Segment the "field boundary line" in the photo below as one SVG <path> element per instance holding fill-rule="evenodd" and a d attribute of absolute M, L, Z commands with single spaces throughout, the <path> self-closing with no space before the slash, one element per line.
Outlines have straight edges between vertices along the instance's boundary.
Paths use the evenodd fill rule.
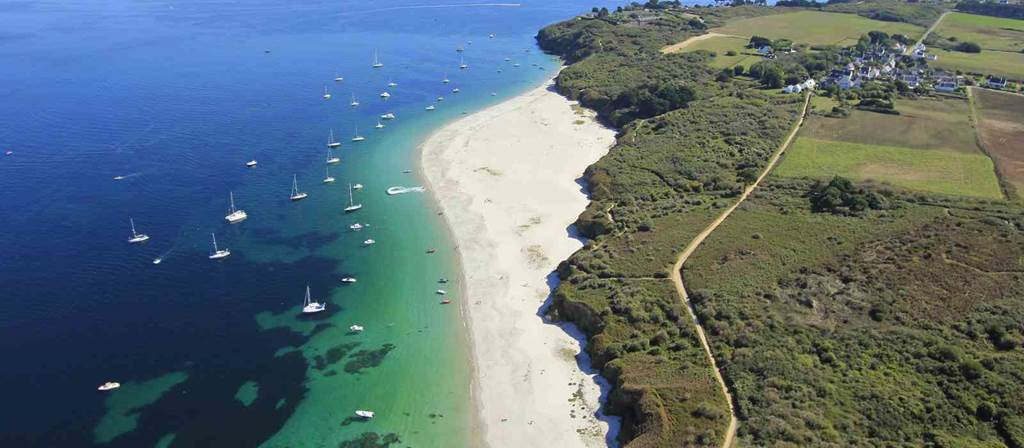
<path fill-rule="evenodd" d="M 981 135 L 982 131 L 981 116 L 976 103 L 977 101 L 973 93 L 975 87 L 971 86 L 966 86 L 966 94 L 968 102 L 970 122 L 974 130 L 974 134 L 976 145 L 983 154 L 992 162 L 994 173 L 997 179 L 1003 199 L 1016 199 L 1018 196 L 1016 189 L 1004 176 L 997 161 L 985 146 Z"/>

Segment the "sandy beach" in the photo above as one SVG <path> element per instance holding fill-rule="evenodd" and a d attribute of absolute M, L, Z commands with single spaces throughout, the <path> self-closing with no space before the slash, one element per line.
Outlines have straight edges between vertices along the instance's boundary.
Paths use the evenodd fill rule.
<path fill-rule="evenodd" d="M 464 297 L 458 297 L 468 317 L 475 367 L 474 396 L 479 408 L 480 435 L 491 448 L 556 446 L 560 448 L 603 446 L 610 427 L 607 418 L 597 416 L 601 389 L 593 373 L 581 372 L 579 334 L 575 329 L 546 323 L 539 313 L 550 293 L 548 278 L 559 262 L 581 247 L 581 242 L 571 237 L 567 228 L 589 202 L 577 181 L 586 167 L 604 155 L 614 142 L 614 132 L 596 123 L 590 112 L 573 107 L 573 103 L 550 90 L 553 80 L 540 87 L 505 102 L 452 122 L 432 135 L 422 147 L 422 166 L 431 191 L 437 197 L 458 245 L 465 280 Z"/>

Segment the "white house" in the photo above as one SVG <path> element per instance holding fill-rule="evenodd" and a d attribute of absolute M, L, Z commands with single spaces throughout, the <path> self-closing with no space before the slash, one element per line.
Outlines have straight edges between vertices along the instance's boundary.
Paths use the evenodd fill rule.
<path fill-rule="evenodd" d="M 814 79 L 810 78 L 798 85 L 804 90 L 810 90 L 814 89 L 816 85 L 816 81 Z"/>
<path fill-rule="evenodd" d="M 955 81 L 951 81 L 947 80 L 948 81 L 943 81 L 939 83 L 935 87 L 935 91 L 948 92 L 954 92 L 957 88 L 957 84 Z"/>
<path fill-rule="evenodd" d="M 799 85 L 788 85 L 783 89 L 784 93 L 799 93 L 804 89 Z"/>

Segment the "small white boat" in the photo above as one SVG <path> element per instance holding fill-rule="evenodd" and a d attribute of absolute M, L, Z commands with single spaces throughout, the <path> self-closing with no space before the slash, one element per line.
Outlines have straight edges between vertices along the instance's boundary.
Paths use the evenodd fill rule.
<path fill-rule="evenodd" d="M 450 81 L 445 73 L 444 77 L 443 78 L 442 83 L 446 84 L 450 83 Z"/>
<path fill-rule="evenodd" d="M 460 91 L 461 90 L 457 87 L 452 89 L 452 93 L 459 93 Z"/>
<path fill-rule="evenodd" d="M 212 260 L 221 259 L 225 258 L 231 255 L 230 250 L 226 248 L 224 249 L 219 249 L 215 238 L 215 234 L 211 233 L 213 249 L 213 252 L 207 257 Z"/>
<path fill-rule="evenodd" d="M 338 75 L 337 71 L 336 70 L 335 74 L 334 78 L 333 78 L 335 82 L 340 82 L 344 80 L 344 78 Z"/>
<path fill-rule="evenodd" d="M 438 97 L 437 97 L 436 101 L 441 102 L 445 101 L 445 97 L 441 96 L 440 96 Z"/>
<path fill-rule="evenodd" d="M 432 111 L 436 109 L 437 108 L 433 105 L 428 105 L 425 109 L 425 110 L 430 111 Z"/>
<path fill-rule="evenodd" d="M 380 61 L 377 51 L 375 49 L 374 54 L 374 58 L 372 66 L 372 68 L 381 68 L 385 65 Z"/>
<path fill-rule="evenodd" d="M 318 313 L 324 311 L 326 308 L 326 301 L 323 303 L 312 301 L 310 293 L 310 289 L 308 285 L 307 286 L 304 301 L 302 312 L 306 314 Z"/>
<path fill-rule="evenodd" d="M 349 284 L 358 282 L 357 281 L 357 279 L 353 277 L 345 277 L 341 279 L 342 284 L 343 283 L 349 283 Z"/>
<path fill-rule="evenodd" d="M 5 152 L 5 156 L 10 156 L 14 154 L 14 152 L 9 150 Z"/>
<path fill-rule="evenodd" d="M 349 227 L 351 230 L 356 231 L 360 230 L 364 227 L 362 224 L 358 223 L 354 223 L 349 226 Z"/>
<path fill-rule="evenodd" d="M 360 190 L 364 187 L 362 186 L 364 185 L 357 183 L 352 186 L 352 189 L 356 190 Z"/>
<path fill-rule="evenodd" d="M 511 58 L 507 57 L 503 59 L 505 60 L 503 61 L 507 62 L 511 61 Z"/>
<path fill-rule="evenodd" d="M 356 99 L 353 92 L 353 94 L 351 96 L 350 102 L 350 106 L 354 108 L 354 107 L 358 107 L 360 104 Z"/>
<path fill-rule="evenodd" d="M 134 244 L 142 243 L 148 240 L 149 236 L 141 233 L 137 233 L 135 228 L 133 219 L 131 217 L 130 219 L 131 235 L 128 241 L 129 243 Z"/>
<path fill-rule="evenodd" d="M 373 239 L 366 239 L 368 240 L 364 240 L 363 245 L 365 246 L 369 246 L 374 244 L 377 242 Z"/>
<path fill-rule="evenodd" d="M 297 179 L 295 175 L 293 175 L 293 184 L 292 189 L 290 195 L 290 201 L 298 201 L 306 198 L 308 195 L 307 193 L 299 191 L 297 185 Z"/>
<path fill-rule="evenodd" d="M 358 333 L 363 331 L 364 327 L 357 324 L 356 324 L 349 326 L 349 330 L 354 333 Z"/>
<path fill-rule="evenodd" d="M 322 182 L 325 184 L 335 183 L 335 178 L 329 175 L 329 167 L 325 167 L 325 177 Z"/>
<path fill-rule="evenodd" d="M 245 166 L 251 168 L 257 166 L 257 161 L 254 159 L 245 163 Z"/>
<path fill-rule="evenodd" d="M 442 289 L 438 289 L 436 292 L 436 294 L 441 295 L 446 295 L 447 293 L 446 291 Z"/>
<path fill-rule="evenodd" d="M 247 214 L 244 210 L 236 209 L 233 199 L 233 192 L 229 192 L 230 201 L 230 205 L 229 214 L 225 216 L 225 220 L 230 224 L 235 224 L 243 221 L 247 219 Z"/>
<path fill-rule="evenodd" d="M 373 418 L 375 414 L 373 411 L 361 410 L 356 410 L 355 413 L 356 416 L 366 419 L 371 419 Z"/>
<path fill-rule="evenodd" d="M 339 157 L 333 155 L 331 149 L 328 149 L 327 152 L 326 164 L 330 165 L 340 163 L 340 160 L 341 161 Z"/>
<path fill-rule="evenodd" d="M 462 53 L 464 50 L 464 48 L 462 47 L 457 47 L 456 50 L 457 52 Z"/>
<path fill-rule="evenodd" d="M 390 93 L 386 91 L 384 91 L 379 94 L 379 95 L 381 98 L 386 99 L 390 98 Z"/>
<path fill-rule="evenodd" d="M 120 175 L 112 177 L 115 180 L 121 180 L 125 179 L 125 176 Z"/>
<path fill-rule="evenodd" d="M 389 79 L 389 81 L 387 85 L 389 87 L 397 87 L 398 85 L 398 84 L 394 82 Z"/>
<path fill-rule="evenodd" d="M 362 208 L 362 204 L 358 204 L 354 203 L 353 196 L 352 192 L 353 190 L 352 184 L 349 184 L 349 205 L 344 208 L 344 212 L 348 213 L 356 211 Z"/>
<path fill-rule="evenodd" d="M 161 257 L 157 257 L 151 262 L 155 265 L 156 265 L 160 264 L 163 261 Z"/>
<path fill-rule="evenodd" d="M 470 66 L 464 62 L 464 57 L 463 59 L 460 55 L 460 62 L 459 69 L 462 70 L 466 69 Z"/>
<path fill-rule="evenodd" d="M 376 125 L 375 126 L 376 129 L 381 129 L 385 127 L 385 125 L 383 124 L 378 120 Z"/>
<path fill-rule="evenodd" d="M 495 34 L 491 33 L 488 37 L 493 39 L 494 37 L 495 39 Z"/>
<path fill-rule="evenodd" d="M 333 136 L 333 130 L 332 128 L 329 132 L 329 138 L 327 144 L 328 149 L 329 148 L 333 148 L 338 147 L 342 144 L 341 143 L 335 140 Z"/>
<path fill-rule="evenodd" d="M 394 113 L 388 112 L 389 113 L 382 114 L 380 117 L 381 119 L 386 120 L 394 120 L 396 117 Z"/>
<path fill-rule="evenodd" d="M 446 278 L 440 278 L 438 281 L 438 283 L 442 283 L 443 284 L 448 283 L 448 279 Z"/>
<path fill-rule="evenodd" d="M 360 141 L 365 140 L 368 138 L 363 136 L 359 135 L 359 128 L 357 125 L 355 128 L 355 135 L 352 136 L 352 141 Z"/>
<path fill-rule="evenodd" d="M 514 62 L 513 67 L 520 67 L 520 64 L 519 63 L 515 63 Z"/>
<path fill-rule="evenodd" d="M 119 388 L 120 387 L 120 383 L 116 382 L 106 382 L 98 387 L 97 390 L 102 391 L 107 391 Z"/>
<path fill-rule="evenodd" d="M 328 90 L 326 86 L 324 86 L 324 94 L 322 95 L 323 99 L 328 100 L 332 97 Z"/>

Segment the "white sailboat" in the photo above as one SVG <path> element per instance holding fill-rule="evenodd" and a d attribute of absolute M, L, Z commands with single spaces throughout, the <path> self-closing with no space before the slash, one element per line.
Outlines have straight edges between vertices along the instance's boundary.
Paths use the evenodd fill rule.
<path fill-rule="evenodd" d="M 324 86 L 324 94 L 322 95 L 323 99 L 328 100 L 332 97 L 328 90 L 326 86 Z"/>
<path fill-rule="evenodd" d="M 350 102 L 350 106 L 353 107 L 358 107 L 360 104 L 356 99 L 354 95 L 354 93 L 352 93 Z"/>
<path fill-rule="evenodd" d="M 391 96 L 389 92 L 385 91 L 382 91 L 379 96 L 383 99 L 387 100 Z"/>
<path fill-rule="evenodd" d="M 308 285 L 307 286 L 304 301 L 302 312 L 306 314 L 318 313 L 324 311 L 326 308 L 326 302 L 323 303 L 312 301 L 310 293 L 310 289 Z"/>
<path fill-rule="evenodd" d="M 358 210 L 362 208 L 362 204 L 358 204 L 354 203 L 353 195 L 352 191 L 352 184 L 349 184 L 349 205 L 343 210 L 347 213 L 353 212 Z"/>
<path fill-rule="evenodd" d="M 380 61 L 378 54 L 378 53 L 375 49 L 374 54 L 374 60 L 372 66 L 374 68 L 381 68 L 385 65 Z"/>
<path fill-rule="evenodd" d="M 223 249 L 219 249 L 215 238 L 215 234 L 211 233 L 213 249 L 213 252 L 207 257 L 213 260 L 226 258 L 232 254 L 228 248 Z"/>
<path fill-rule="evenodd" d="M 328 148 L 327 153 L 326 164 L 330 165 L 340 163 L 340 158 L 336 156 L 334 156 L 330 148 L 329 150 Z"/>
<path fill-rule="evenodd" d="M 459 93 L 460 91 L 461 90 L 457 87 L 452 89 L 452 93 Z"/>
<path fill-rule="evenodd" d="M 299 191 L 297 185 L 297 179 L 295 175 L 293 175 L 293 184 L 290 196 L 290 201 L 298 201 L 306 198 L 308 195 L 307 193 Z"/>
<path fill-rule="evenodd" d="M 327 145 L 328 148 L 333 148 L 338 147 L 342 144 L 341 143 L 334 140 L 333 133 L 333 129 L 330 129 L 329 133 L 329 137 Z"/>
<path fill-rule="evenodd" d="M 450 80 L 448 78 L 446 73 L 445 73 L 443 78 L 442 83 L 446 84 L 450 83 Z"/>
<path fill-rule="evenodd" d="M 343 81 L 344 78 L 338 75 L 337 71 L 335 71 L 334 81 L 336 82 L 340 82 Z"/>
<path fill-rule="evenodd" d="M 430 111 L 432 111 L 436 109 L 437 108 L 433 105 L 428 105 L 425 109 L 425 110 Z"/>
<path fill-rule="evenodd" d="M 358 131 L 358 126 L 356 126 L 355 129 L 355 133 L 351 140 L 353 142 L 360 142 L 365 140 L 365 137 L 361 136 Z"/>
<path fill-rule="evenodd" d="M 229 192 L 230 202 L 230 209 L 229 214 L 225 216 L 225 220 L 230 224 L 233 224 L 241 222 L 247 219 L 247 214 L 244 210 L 236 209 L 233 199 L 233 192 Z"/>
<path fill-rule="evenodd" d="M 389 87 L 397 87 L 398 85 L 398 84 L 394 82 L 389 78 L 389 81 L 387 85 Z"/>
<path fill-rule="evenodd" d="M 323 179 L 323 183 L 326 184 L 334 183 L 335 182 L 335 178 L 329 175 L 329 168 L 325 167 L 325 178 Z"/>
<path fill-rule="evenodd" d="M 461 55 L 460 57 L 460 62 L 459 69 L 466 69 L 470 66 L 464 62 L 464 59 Z"/>
<path fill-rule="evenodd" d="M 379 119 L 378 119 L 377 123 L 375 126 L 376 129 L 381 129 L 385 127 L 385 125 L 381 123 Z"/>
<path fill-rule="evenodd" d="M 130 217 L 131 235 L 128 241 L 129 243 L 134 244 L 145 242 L 149 239 L 149 236 L 145 234 L 137 233 L 135 228 L 133 219 Z"/>
<path fill-rule="evenodd" d="M 363 187 L 363 185 L 359 183 L 355 183 L 357 184 L 352 185 L 352 189 L 357 190 L 361 190 Z"/>

